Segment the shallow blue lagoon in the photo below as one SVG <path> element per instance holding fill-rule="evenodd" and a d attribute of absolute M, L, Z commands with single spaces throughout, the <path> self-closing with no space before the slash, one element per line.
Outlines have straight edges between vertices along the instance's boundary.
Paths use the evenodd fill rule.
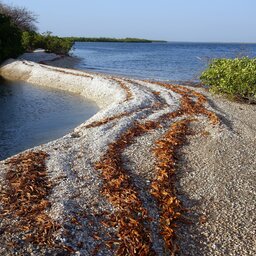
<path fill-rule="evenodd" d="M 1 160 L 28 148 L 45 143 L 63 136 L 69 132 L 78 125 L 88 119 L 98 111 L 97 105 L 90 101 L 86 100 L 81 96 L 58 90 L 42 87 L 35 86 L 21 82 L 8 82 L 0 79 L 0 158 Z"/>
<path fill-rule="evenodd" d="M 72 53 L 81 58 L 81 62 L 77 64 L 76 68 L 90 70 L 98 72 L 122 75 L 138 78 L 164 80 L 179 81 L 198 80 L 203 69 L 207 66 L 210 59 L 215 58 L 226 57 L 231 58 L 243 56 L 247 56 L 256 57 L 256 44 L 232 44 L 210 43 L 103 43 L 99 42 L 88 43 L 76 42 Z"/>

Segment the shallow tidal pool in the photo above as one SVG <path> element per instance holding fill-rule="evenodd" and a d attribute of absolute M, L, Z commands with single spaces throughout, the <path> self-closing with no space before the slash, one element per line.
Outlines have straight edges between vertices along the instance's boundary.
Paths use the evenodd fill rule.
<path fill-rule="evenodd" d="M 4 80 L 0 78 L 0 160 L 1 160 L 27 149 L 50 141 L 61 137 L 74 129 L 74 128 L 88 119 L 99 111 L 98 107 L 94 102 L 90 101 L 79 95 L 70 93 L 64 91 L 43 87 L 36 86 L 22 82 L 12 82 Z"/>

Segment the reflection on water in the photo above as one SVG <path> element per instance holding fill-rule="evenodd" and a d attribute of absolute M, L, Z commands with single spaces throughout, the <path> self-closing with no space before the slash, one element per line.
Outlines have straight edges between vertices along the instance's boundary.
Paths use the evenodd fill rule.
<path fill-rule="evenodd" d="M 62 136 L 68 133 L 75 127 L 91 117 L 99 110 L 96 104 L 90 101 L 86 100 L 81 96 L 68 93 L 58 90 L 33 86 L 22 82 L 8 82 L 0 79 L 0 160 L 4 159 L 21 151 L 40 144 L 45 143 Z"/>

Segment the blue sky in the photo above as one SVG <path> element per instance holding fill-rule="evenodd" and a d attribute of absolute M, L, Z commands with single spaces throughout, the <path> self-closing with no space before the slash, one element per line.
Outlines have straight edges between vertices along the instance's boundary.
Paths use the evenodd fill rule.
<path fill-rule="evenodd" d="M 256 42 L 256 0 L 125 0 L 50 0 L 2 0 L 3 3 L 26 7 L 38 15 L 38 27 L 40 32 L 51 31 L 55 34 L 61 36 L 74 36 L 97 37 L 103 36 L 110 37 L 136 37 L 152 39 L 161 39 L 171 41 L 217 42 Z"/>

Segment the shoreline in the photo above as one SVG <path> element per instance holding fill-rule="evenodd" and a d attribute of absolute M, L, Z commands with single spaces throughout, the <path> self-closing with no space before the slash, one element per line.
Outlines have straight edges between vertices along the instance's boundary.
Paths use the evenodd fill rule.
<path fill-rule="evenodd" d="M 60 66 L 69 67 L 76 61 L 71 58 L 46 62 L 49 66 L 26 61 L 7 62 L 1 69 L 2 74 L 8 78 L 24 80 L 34 84 L 38 83 L 45 86 L 53 86 L 78 93 L 97 102 L 101 109 L 98 113 L 86 122 L 75 128 L 73 132 L 59 139 L 26 151 L 30 152 L 41 150 L 45 152 L 50 156 L 47 162 L 47 173 L 50 180 L 58 184 L 53 189 L 49 197 L 51 204 L 49 215 L 53 220 L 62 223 L 69 223 L 69 216 L 76 216 L 82 228 L 69 224 L 68 231 L 76 237 L 70 238 L 64 235 L 64 230 L 60 229 L 55 236 L 79 253 L 86 255 L 91 253 L 99 243 L 95 235 L 105 238 L 104 232 L 98 234 L 95 229 L 101 228 L 98 223 L 88 227 L 88 221 L 95 221 L 96 215 L 106 211 L 113 213 L 118 212 L 118 207 L 114 206 L 100 193 L 102 185 L 102 179 L 95 169 L 94 164 L 99 161 L 107 151 L 109 144 L 113 143 L 137 121 L 150 122 L 158 120 L 159 116 L 177 111 L 181 104 L 181 95 L 174 91 L 164 88 L 155 82 L 150 82 L 70 69 L 59 68 Z M 177 187 L 178 197 L 184 206 L 193 212 L 184 215 L 193 221 L 193 225 L 179 224 L 177 231 L 180 238 L 176 241 L 181 246 L 180 255 L 253 255 L 256 251 L 253 238 L 255 234 L 253 220 L 255 216 L 255 200 L 253 189 L 253 174 L 255 170 L 255 136 L 256 124 L 253 118 L 256 114 L 254 106 L 231 102 L 217 96 L 212 96 L 200 87 L 192 90 L 206 95 L 208 101 L 204 104 L 207 110 L 216 112 L 222 124 L 213 127 L 203 115 L 195 115 L 199 122 L 189 125 L 195 135 L 188 135 L 188 143 L 184 145 L 179 153 L 180 158 L 176 172 L 175 186 Z M 172 123 L 180 119 L 167 121 L 166 124 L 138 137 L 121 154 L 135 187 L 143 188 L 139 195 L 146 208 L 152 210 L 153 219 L 157 217 L 155 204 L 150 205 L 147 198 L 148 182 L 152 182 L 156 174 L 154 168 L 156 160 L 151 151 L 153 145 L 165 134 Z M 154 239 L 152 247 L 163 256 L 163 239 L 159 236 L 156 222 L 151 229 Z M 1 162 L 0 185 L 4 187 L 4 176 L 7 170 L 6 160 Z M 35 246 L 32 251 L 40 249 L 40 253 L 51 252 L 56 252 L 55 248 Z M 4 245 L 8 239 L 5 232 L 1 240 L 0 252 L 7 253 Z M 110 255 L 114 252 L 107 248 L 101 250 L 104 255 Z M 83 211 L 89 217 L 85 220 L 77 216 Z M 80 241 L 88 241 L 80 248 L 76 245 Z M 25 247 L 18 252 L 28 252 L 29 248 Z M 183 88 L 192 88 L 187 85 Z"/>

